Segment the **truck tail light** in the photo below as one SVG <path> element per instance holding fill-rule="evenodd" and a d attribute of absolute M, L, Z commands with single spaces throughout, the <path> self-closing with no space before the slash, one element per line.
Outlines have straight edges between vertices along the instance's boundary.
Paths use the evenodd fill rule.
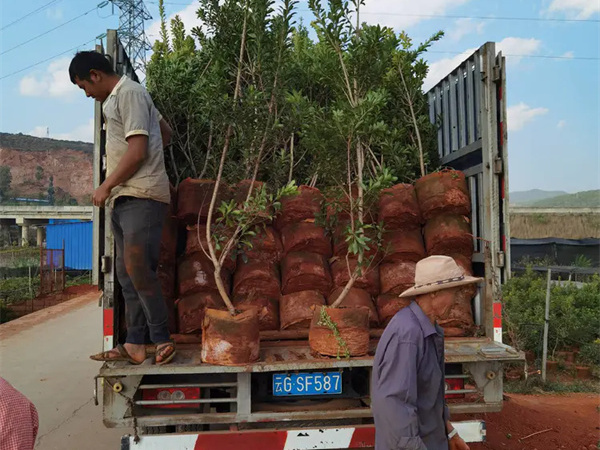
<path fill-rule="evenodd" d="M 452 394 L 452 391 L 460 391 L 464 390 L 464 378 L 445 378 L 445 394 L 446 392 L 445 398 L 448 399 L 464 398 L 466 394 L 462 393 L 456 394 Z"/>
<path fill-rule="evenodd" d="M 166 408 L 170 409 L 185 408 L 194 408 L 199 406 L 199 403 L 193 403 L 188 400 L 193 400 L 200 399 L 200 388 L 195 388 L 167 388 L 145 389 L 142 390 L 142 401 L 157 401 L 174 402 L 174 403 L 145 405 L 143 406 L 150 408 Z M 179 401 L 187 401 L 184 403 L 176 403 Z"/>

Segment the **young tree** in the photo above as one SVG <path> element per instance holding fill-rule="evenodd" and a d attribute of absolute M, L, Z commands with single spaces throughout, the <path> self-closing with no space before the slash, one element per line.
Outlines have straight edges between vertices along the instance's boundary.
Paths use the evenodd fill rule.
<path fill-rule="evenodd" d="M 235 316 L 235 309 L 222 283 L 221 272 L 223 262 L 243 239 L 254 234 L 253 228 L 269 209 L 276 210 L 281 196 L 294 194 L 296 182 L 292 182 L 277 191 L 276 195 L 268 195 L 265 186 L 255 190 L 254 185 L 265 154 L 272 148 L 269 144 L 271 134 L 276 123 L 276 108 L 280 78 L 280 71 L 288 43 L 294 0 L 285 0 L 281 10 L 281 15 L 270 18 L 272 2 L 254 1 L 245 0 L 243 8 L 243 20 L 238 57 L 236 63 L 236 77 L 231 109 L 235 111 L 246 107 L 246 102 L 261 115 L 255 114 L 255 124 L 248 130 L 251 137 L 250 148 L 246 156 L 246 174 L 251 173 L 251 179 L 245 201 L 237 208 L 233 201 L 220 207 L 221 220 L 227 227 L 236 229 L 231 237 L 223 235 L 214 237 L 212 233 L 212 220 L 227 158 L 234 133 L 240 134 L 244 129 L 231 121 L 227 124 L 213 194 L 209 208 L 206 231 L 206 240 L 208 247 L 208 253 L 215 269 L 215 281 L 221 295 L 231 314 Z M 223 245 L 223 252 L 218 258 L 215 244 Z M 270 46 L 275 56 L 270 60 L 266 59 Z M 247 97 L 242 99 L 242 84 Z M 243 83 L 243 77 L 253 81 Z"/>
<path fill-rule="evenodd" d="M 12 177 L 11 171 L 9 166 L 0 166 L 0 202 L 5 201 L 8 197 L 11 189 Z"/>
<path fill-rule="evenodd" d="M 50 205 L 54 205 L 55 203 L 55 194 L 54 179 L 52 175 L 51 175 L 49 179 L 49 186 L 47 191 L 48 195 L 48 201 Z"/>
<path fill-rule="evenodd" d="M 327 12 L 322 6 L 320 0 L 310 0 L 309 5 L 316 18 L 314 25 L 320 40 L 337 60 L 337 75 L 333 75 L 330 81 L 334 86 L 339 96 L 331 113 L 332 131 L 344 145 L 346 159 L 345 163 L 346 175 L 345 182 L 339 185 L 344 197 L 342 204 L 348 205 L 345 210 L 350 222 L 346 228 L 346 240 L 348 247 L 346 262 L 350 277 L 345 287 L 331 307 L 339 307 L 356 281 L 374 262 L 374 257 L 364 258 L 371 245 L 381 245 L 367 235 L 367 230 L 375 226 L 365 221 L 366 198 L 371 197 L 376 198 L 380 190 L 392 184 L 397 179 L 383 168 L 377 160 L 373 161 L 372 147 L 385 131 L 385 124 L 378 120 L 386 101 L 386 93 L 375 83 L 364 83 L 364 75 L 359 77 L 359 69 L 365 66 L 365 44 L 374 44 L 370 39 L 377 34 L 381 37 L 380 29 L 359 29 L 359 13 L 363 0 L 352 0 L 353 11 L 350 10 L 350 2 L 345 0 L 331 0 Z M 380 174 L 377 167 L 367 181 L 365 169 L 369 163 L 379 164 Z M 352 269 L 349 257 L 356 257 L 356 265 Z M 351 18 L 352 11 L 356 16 L 357 27 L 353 25 Z"/>

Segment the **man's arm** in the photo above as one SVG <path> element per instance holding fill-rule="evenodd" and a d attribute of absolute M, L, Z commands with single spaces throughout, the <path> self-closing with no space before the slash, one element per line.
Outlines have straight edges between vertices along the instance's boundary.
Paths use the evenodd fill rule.
<path fill-rule="evenodd" d="M 417 412 L 417 372 L 418 348 L 415 343 L 399 341 L 394 336 L 388 344 L 378 368 L 379 372 L 376 398 L 377 420 L 376 426 L 384 430 L 385 448 L 392 450 L 400 449 L 407 450 L 428 450 L 419 435 L 419 428 Z"/>
<path fill-rule="evenodd" d="M 123 183 L 132 177 L 140 167 L 147 156 L 148 148 L 148 136 L 141 134 L 131 136 L 127 139 L 128 145 L 128 149 L 123 156 L 115 169 L 111 174 L 94 193 L 93 198 L 94 206 L 103 207 L 112 190 L 117 186 Z"/>
<path fill-rule="evenodd" d="M 172 133 L 172 129 L 168 123 L 165 119 L 161 117 L 160 122 L 159 122 L 162 139 L 163 144 L 163 148 L 166 148 L 171 142 Z"/>
<path fill-rule="evenodd" d="M 454 428 L 448 419 L 446 422 L 446 430 L 448 435 L 453 434 L 453 435 L 449 440 L 449 450 L 470 450 L 470 448 L 460 436 L 456 433 L 452 433 L 454 430 Z M 447 407 L 445 406 L 445 407 L 447 411 Z"/>
<path fill-rule="evenodd" d="M 131 136 L 127 139 L 128 149 L 123 156 L 116 168 L 108 178 L 103 183 L 111 190 L 115 187 L 128 180 L 135 174 L 147 156 L 148 148 L 148 136 L 140 134 Z"/>

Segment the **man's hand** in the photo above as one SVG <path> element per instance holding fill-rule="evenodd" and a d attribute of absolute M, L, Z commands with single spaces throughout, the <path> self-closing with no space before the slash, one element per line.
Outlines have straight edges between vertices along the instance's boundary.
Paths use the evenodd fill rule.
<path fill-rule="evenodd" d="M 470 450 L 469 446 L 465 443 L 465 442 L 459 435 L 455 435 L 449 442 L 449 450 Z"/>
<path fill-rule="evenodd" d="M 96 189 L 93 195 L 93 202 L 94 206 L 102 208 L 105 204 L 106 201 L 110 195 L 112 189 L 104 183 Z"/>

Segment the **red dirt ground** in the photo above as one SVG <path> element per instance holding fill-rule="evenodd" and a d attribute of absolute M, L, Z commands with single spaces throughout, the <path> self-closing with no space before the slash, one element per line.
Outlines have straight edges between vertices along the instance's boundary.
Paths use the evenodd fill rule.
<path fill-rule="evenodd" d="M 452 420 L 481 419 L 486 420 L 487 442 L 480 444 L 470 444 L 471 450 L 556 450 L 560 449 L 573 450 L 588 450 L 597 449 L 600 442 L 600 396 L 596 394 L 576 394 L 563 395 L 531 395 L 507 394 L 502 412 L 489 414 L 462 416 L 455 416 Z M 552 430 L 521 440 L 529 435 L 548 429 Z"/>
<path fill-rule="evenodd" d="M 98 292 L 97 286 L 86 285 L 69 286 L 64 291 L 24 301 L 22 303 L 11 305 L 10 309 L 16 313 L 19 318 L 30 313 L 44 309 L 48 307 L 53 306 L 83 295 L 94 292 Z"/>

